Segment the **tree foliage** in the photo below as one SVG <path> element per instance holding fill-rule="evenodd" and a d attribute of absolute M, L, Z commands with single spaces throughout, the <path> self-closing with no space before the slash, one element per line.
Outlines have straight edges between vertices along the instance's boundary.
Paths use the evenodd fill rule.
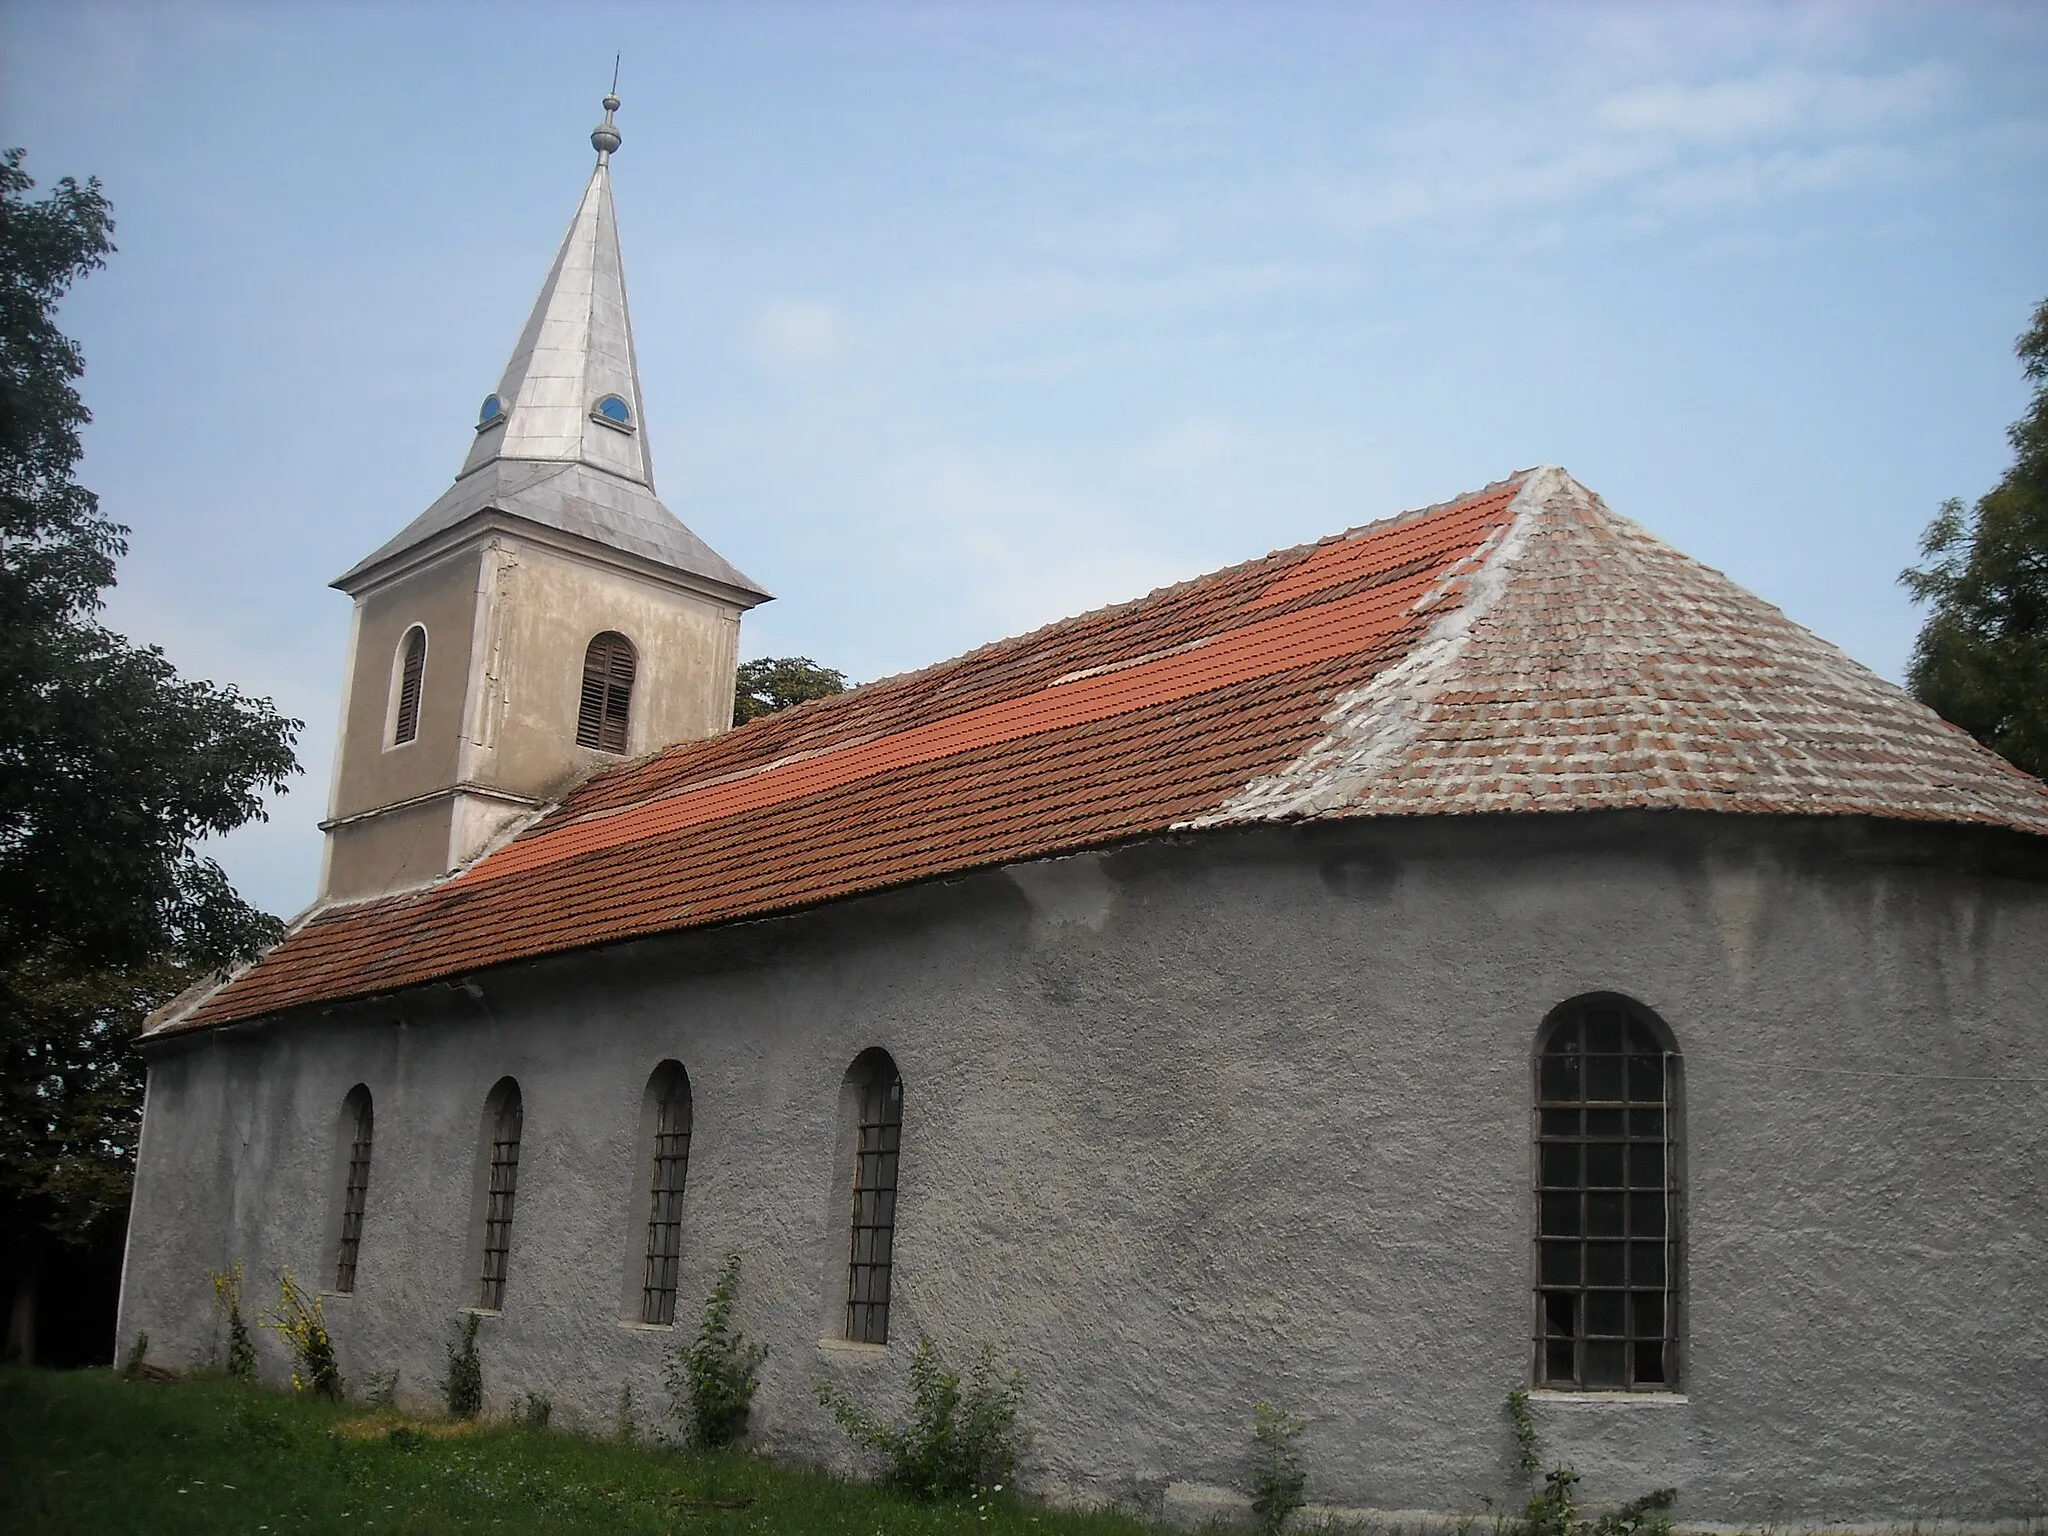
<path fill-rule="evenodd" d="M 0 158 L 0 955 L 13 956 L 54 943 L 80 964 L 135 965 L 165 951 L 216 963 L 249 953 L 274 936 L 276 925 L 238 899 L 216 863 L 198 856 L 194 842 L 262 817 L 264 792 L 280 792 L 297 768 L 292 748 L 299 725 L 232 687 L 181 679 L 157 647 L 136 647 L 95 620 L 128 531 L 101 514 L 96 497 L 73 479 L 88 413 L 74 385 L 84 366 L 77 346 L 57 329 L 55 308 L 75 280 L 102 266 L 111 248 L 111 210 L 96 181 L 63 180 L 42 200 L 32 200 L 19 149 Z"/>
<path fill-rule="evenodd" d="M 1916 642 L 1907 677 L 1915 696 L 2029 773 L 2048 778 L 2048 301 L 2042 302 L 2015 348 L 2035 391 L 2027 413 L 2008 430 L 2016 461 L 1970 512 L 1958 498 L 1945 502 L 1920 543 L 1926 566 L 1905 570 L 1900 579 L 1930 610 Z"/>
<path fill-rule="evenodd" d="M 113 249 L 111 208 L 96 181 L 65 178 L 38 200 L 18 149 L 0 154 L 0 1247 L 32 1296 L 38 1243 L 117 1244 L 132 1166 L 142 1078 L 131 1040 L 144 1015 L 213 968 L 253 953 L 279 933 L 278 921 L 244 903 L 197 842 L 263 816 L 263 796 L 285 789 L 299 724 L 232 687 L 181 678 L 157 647 L 133 645 L 97 620 L 127 536 L 75 479 L 88 412 L 75 385 L 84 370 L 80 348 L 57 327 L 57 307 L 76 281 L 102 266 Z M 19 1291 L 9 1344 L 21 1348 Z"/>
<path fill-rule="evenodd" d="M 807 657 L 796 657 L 762 658 L 742 663 L 737 671 L 733 724 L 740 725 L 798 703 L 843 692 L 847 685 L 844 673 L 818 664 Z"/>

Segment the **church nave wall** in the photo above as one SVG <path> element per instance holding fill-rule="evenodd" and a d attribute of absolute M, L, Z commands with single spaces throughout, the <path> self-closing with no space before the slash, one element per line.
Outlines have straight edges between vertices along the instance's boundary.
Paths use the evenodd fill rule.
<path fill-rule="evenodd" d="M 957 1358 L 990 1339 L 1028 1372 L 1026 1483 L 1060 1498 L 1165 1501 L 1169 1485 L 1240 1485 L 1256 1398 L 1306 1414 L 1314 1496 L 1369 1508 L 1467 1510 L 1514 1487 L 1503 1395 L 1530 1376 L 1533 1309 L 1532 1058 L 1542 1021 L 1570 998 L 1619 993 L 1655 1013 L 1682 1055 L 1679 1391 L 1536 1395 L 1545 1443 L 1605 1495 L 1675 1482 L 1690 1520 L 2019 1513 L 2042 1448 L 2039 1360 L 2048 1355 L 2048 1200 L 2039 1178 L 2048 1042 L 2040 1028 L 2048 885 L 2020 845 L 1933 829 L 1610 815 L 1388 822 L 1208 835 L 967 877 L 779 919 L 538 961 L 255 1030 L 222 1030 L 156 1045 L 122 1338 L 146 1327 L 164 1359 L 202 1359 L 212 1333 L 204 1269 L 240 1256 L 264 1295 L 280 1263 L 332 1283 L 338 1115 L 357 1082 L 374 1095 L 377 1131 L 353 1295 L 326 1303 L 350 1378 L 398 1367 L 402 1399 L 437 1402 L 446 1342 L 479 1291 L 475 1206 L 485 1098 L 514 1078 L 524 1113 L 504 1305 L 480 1329 L 488 1404 L 545 1391 L 563 1422 L 607 1427 L 628 1384 L 644 1421 L 660 1405 L 659 1352 L 688 1335 L 725 1253 L 743 1254 L 739 1324 L 770 1346 L 753 1425 L 768 1451 L 857 1466 L 811 1395 L 822 1375 L 873 1401 L 900 1390 L 907 1345 L 928 1330 Z M 901 1149 L 887 1346 L 836 1339 L 852 1183 L 844 1108 L 849 1069 L 876 1047 L 901 1071 Z M 692 1108 L 674 1329 L 641 1324 L 633 1291 L 649 1223 L 649 1074 L 670 1059 L 687 1071 Z"/>

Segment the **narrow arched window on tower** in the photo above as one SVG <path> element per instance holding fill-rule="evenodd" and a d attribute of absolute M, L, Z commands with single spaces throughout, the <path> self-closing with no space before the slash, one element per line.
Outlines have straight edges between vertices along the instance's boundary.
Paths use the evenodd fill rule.
<path fill-rule="evenodd" d="M 486 1126 L 489 1139 L 484 1194 L 481 1282 L 478 1305 L 484 1309 L 501 1310 L 504 1302 L 523 1122 L 523 1102 L 517 1082 L 508 1078 L 499 1081 L 486 1102 Z"/>
<path fill-rule="evenodd" d="M 1628 1000 L 1608 995 L 1575 1000 L 1556 1011 L 1543 1028 L 1535 1065 L 1537 1245 L 1534 1358 L 1536 1383 L 1564 1390 L 1677 1390 L 1681 1256 L 1679 1055 L 1660 1022 Z"/>
<path fill-rule="evenodd" d="M 628 750 L 630 705 L 636 669 L 636 654 L 630 641 L 613 631 L 597 635 L 587 647 L 581 688 L 576 739 L 581 746 L 622 754 Z"/>
<path fill-rule="evenodd" d="M 401 644 L 393 694 L 391 743 L 395 746 L 412 742 L 417 737 L 427 643 L 426 632 L 422 626 L 415 625 L 408 629 Z"/>
<path fill-rule="evenodd" d="M 370 1173 L 374 1119 L 372 1099 L 367 1086 L 359 1084 L 345 1097 L 343 1109 L 343 1133 L 346 1139 L 346 1164 L 334 1290 L 343 1293 L 353 1292 Z"/>
<path fill-rule="evenodd" d="M 692 1125 L 692 1100 L 688 1077 L 679 1063 L 669 1060 L 657 1068 L 648 1086 L 654 1101 L 651 1193 L 642 1284 L 641 1322 L 671 1326 L 674 1321 L 681 1244 L 682 1212 Z"/>
<path fill-rule="evenodd" d="M 887 1342 L 893 1259 L 893 1235 L 901 1138 L 903 1083 L 892 1059 L 880 1049 L 867 1052 L 856 1062 L 852 1077 L 857 1096 L 854 1180 L 846 1330 L 848 1340 L 880 1344 Z"/>

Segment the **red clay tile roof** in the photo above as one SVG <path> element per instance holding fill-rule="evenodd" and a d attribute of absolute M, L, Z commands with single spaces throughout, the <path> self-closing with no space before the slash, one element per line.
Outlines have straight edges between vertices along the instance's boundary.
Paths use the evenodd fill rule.
<path fill-rule="evenodd" d="M 1871 816 L 1996 825 L 2048 837 L 2048 790 L 1763 602 L 1618 516 L 1558 469 L 1527 471 L 1471 496 L 1237 567 L 623 766 L 586 781 L 518 837 L 450 879 L 420 891 L 316 913 L 259 963 L 159 1027 L 194 1028 L 413 985 L 519 959 L 776 912 L 942 875 L 1183 829 L 1305 817 L 1650 808 Z"/>

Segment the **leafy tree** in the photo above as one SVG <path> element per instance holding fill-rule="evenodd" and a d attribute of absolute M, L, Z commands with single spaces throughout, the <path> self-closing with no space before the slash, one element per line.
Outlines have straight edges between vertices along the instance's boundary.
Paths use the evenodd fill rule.
<path fill-rule="evenodd" d="M 1926 567 L 1907 569 L 1900 578 L 1919 601 L 1932 605 L 1915 646 L 1907 677 L 1915 696 L 2029 773 L 2048 778 L 2048 301 L 2042 302 L 2015 348 L 2035 389 L 2028 411 L 2008 430 L 2016 461 L 1969 513 L 1958 498 L 1947 501 L 1920 541 Z"/>
<path fill-rule="evenodd" d="M 737 673 L 734 724 L 738 725 L 802 702 L 843 692 L 848 684 L 843 672 L 818 665 L 808 657 L 761 658 L 740 664 Z"/>
<path fill-rule="evenodd" d="M 83 356 L 55 323 L 58 302 L 113 250 L 111 209 L 97 182 L 65 178 L 37 201 L 19 149 L 0 154 L 0 1244 L 15 1282 L 8 1351 L 30 1353 L 37 1282 L 50 1244 L 118 1256 L 133 1161 L 142 1076 L 131 1039 L 147 1012 L 214 968 L 257 951 L 280 931 L 276 920 L 247 905 L 195 843 L 263 816 L 263 794 L 286 788 L 299 724 L 234 688 L 181 678 L 157 647 L 137 647 L 97 621 L 128 531 L 101 514 L 96 497 L 74 480 L 87 411 L 75 387 Z"/>

